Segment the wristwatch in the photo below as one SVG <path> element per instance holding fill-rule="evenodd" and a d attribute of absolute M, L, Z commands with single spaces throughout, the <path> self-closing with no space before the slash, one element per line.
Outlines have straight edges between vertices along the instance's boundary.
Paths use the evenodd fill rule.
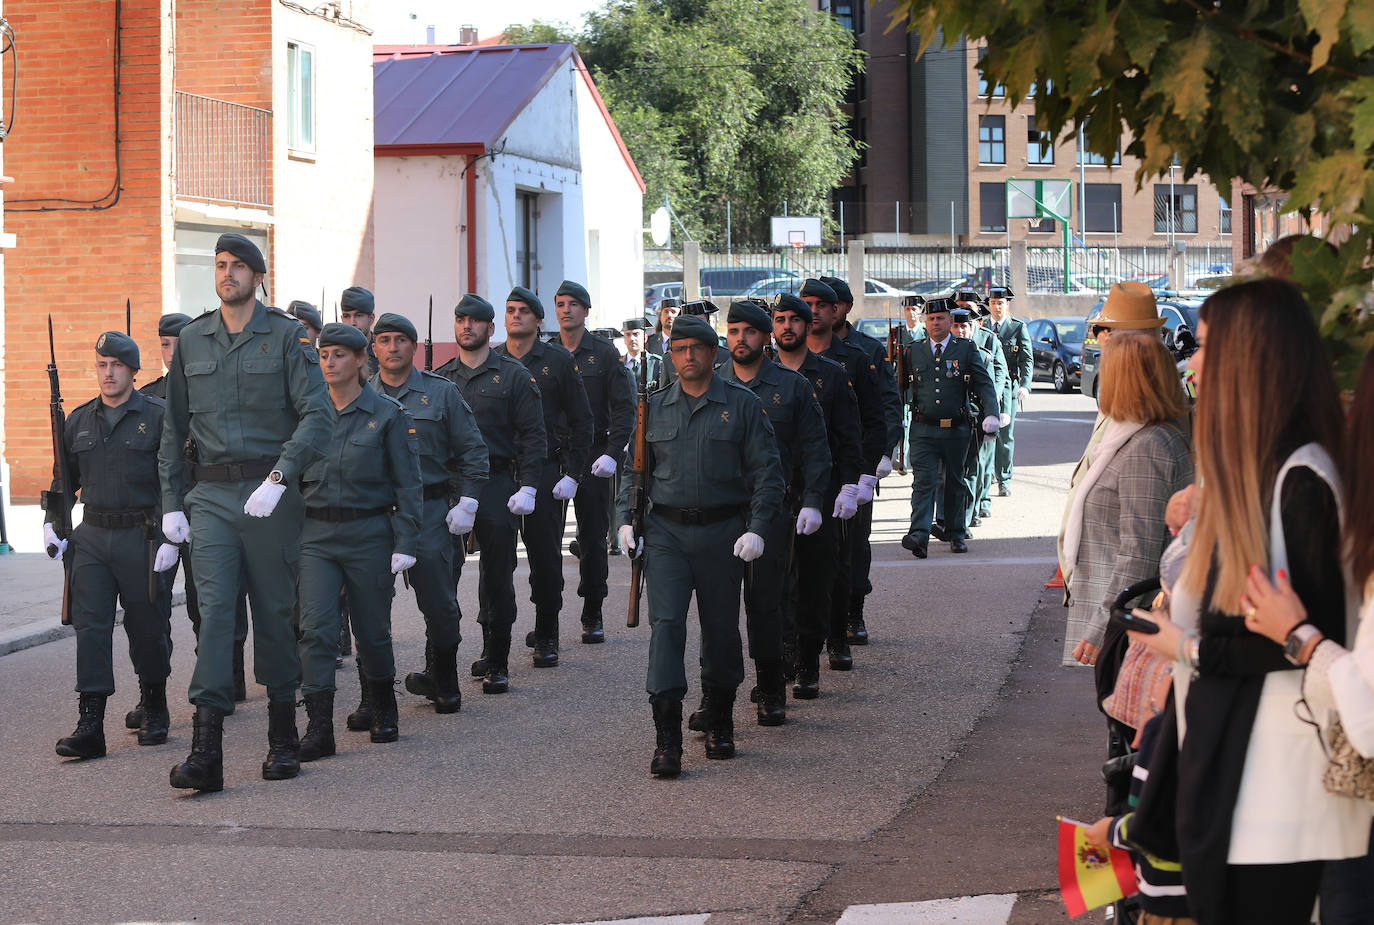
<path fill-rule="evenodd" d="M 272 469 L 268 475 L 268 481 L 274 484 L 282 484 L 285 479 L 283 472 L 278 469 Z"/>
<path fill-rule="evenodd" d="M 1284 655 L 1293 665 L 1305 665 L 1310 658 L 1312 650 L 1322 638 L 1321 632 L 1313 625 L 1306 623 L 1297 626 L 1291 631 L 1286 638 L 1284 646 Z"/>

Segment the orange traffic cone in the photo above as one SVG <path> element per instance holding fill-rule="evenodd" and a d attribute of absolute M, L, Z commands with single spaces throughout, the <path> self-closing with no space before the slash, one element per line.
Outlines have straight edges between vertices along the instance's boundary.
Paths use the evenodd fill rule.
<path fill-rule="evenodd" d="M 1050 580 L 1043 585 L 1044 588 L 1062 588 L 1066 586 L 1062 575 L 1062 569 L 1057 566 L 1055 574 Z"/>

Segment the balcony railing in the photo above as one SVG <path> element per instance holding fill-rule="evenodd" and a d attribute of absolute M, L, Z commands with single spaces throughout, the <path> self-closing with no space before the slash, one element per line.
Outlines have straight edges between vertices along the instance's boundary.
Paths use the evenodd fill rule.
<path fill-rule="evenodd" d="M 177 196 L 219 202 L 262 207 L 270 206 L 271 111 L 178 91 L 175 106 L 175 144 L 173 172 Z"/>

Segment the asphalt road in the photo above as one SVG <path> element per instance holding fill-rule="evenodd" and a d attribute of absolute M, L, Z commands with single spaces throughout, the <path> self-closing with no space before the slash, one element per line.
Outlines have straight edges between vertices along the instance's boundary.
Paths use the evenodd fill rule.
<path fill-rule="evenodd" d="M 0 658 L 0 691 L 6 705 L 0 751 L 0 922 L 457 922 L 562 923 L 692 915 L 683 922 L 1047 922 L 1065 920 L 1054 891 L 1053 814 L 1090 817 L 1101 798 L 1099 730 L 1087 674 L 1057 666 L 1064 611 L 1042 585 L 1053 573 L 1054 544 L 1068 475 L 1087 437 L 1095 408 L 1089 400 L 1038 389 L 1019 422 L 1014 498 L 1000 499 L 962 557 L 935 543 L 929 560 L 918 562 L 897 545 L 908 517 L 909 478 L 886 479 L 875 511 L 873 592 L 867 607 L 873 645 L 856 649 L 854 672 L 822 671 L 822 698 L 790 705 L 786 726 L 758 728 L 746 697 L 736 706 L 737 759 L 707 763 L 696 735 L 688 734 L 682 779 L 660 782 L 646 773 L 655 738 L 643 683 L 649 631 L 622 626 L 629 571 L 625 558 L 613 559 L 605 646 L 578 644 L 575 562 L 567 557 L 561 667 L 534 670 L 518 642 L 533 625 L 522 568 L 510 694 L 488 697 L 466 679 L 462 712 L 438 717 L 419 699 L 401 693 L 400 743 L 377 746 L 341 724 L 359 689 L 351 660 L 339 675 L 338 756 L 307 765 L 296 781 L 265 782 L 258 771 L 266 746 L 266 691 L 250 683 L 250 699 L 225 723 L 225 791 L 199 796 L 168 787 L 167 771 L 189 748 L 191 707 L 174 702 L 171 738 L 166 746 L 140 748 L 121 723 L 138 690 L 121 652 L 107 718 L 108 757 L 88 762 L 58 760 L 52 744 L 75 724 L 74 639 L 63 639 Z M 423 662 L 423 624 L 409 592 L 399 589 L 392 618 L 401 672 Z M 175 609 L 172 693 L 185 695 L 194 641 L 182 608 Z M 477 652 L 475 570 L 469 567 L 459 591 L 468 637 L 459 652 L 462 669 Z"/>

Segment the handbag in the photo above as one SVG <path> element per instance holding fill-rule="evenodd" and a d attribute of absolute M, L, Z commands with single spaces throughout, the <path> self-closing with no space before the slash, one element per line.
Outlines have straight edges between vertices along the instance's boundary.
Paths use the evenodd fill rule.
<path fill-rule="evenodd" d="M 1154 652 L 1141 642 L 1131 641 L 1117 674 L 1116 682 L 1111 694 L 1102 700 L 1102 709 L 1109 716 L 1134 729 L 1139 729 L 1156 712 L 1151 709 L 1150 695 L 1172 671 L 1172 661 Z"/>
<path fill-rule="evenodd" d="M 1333 721 L 1329 731 L 1328 763 L 1323 776 L 1323 785 L 1328 792 L 1334 795 L 1374 801 L 1374 758 L 1366 758 L 1358 753 L 1348 739 L 1338 717 Z"/>

